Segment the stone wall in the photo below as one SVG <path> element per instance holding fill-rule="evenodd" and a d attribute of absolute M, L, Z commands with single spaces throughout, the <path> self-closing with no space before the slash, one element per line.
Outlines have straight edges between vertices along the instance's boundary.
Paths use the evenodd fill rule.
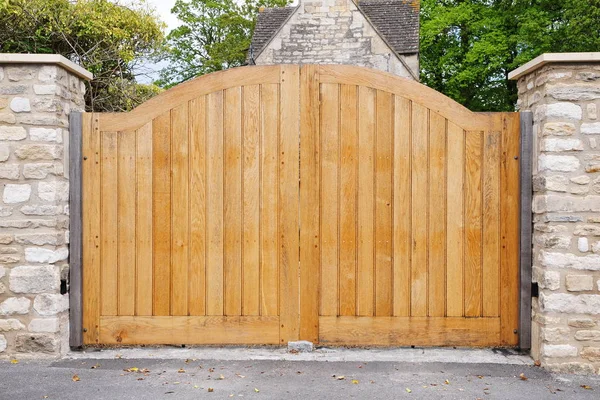
<path fill-rule="evenodd" d="M 32 55 L 31 63 L 19 64 L 7 61 L 0 56 L 0 188 L 1 192 L 0 215 L 0 358 L 36 356 L 55 356 L 68 351 L 68 295 L 63 295 L 68 277 L 68 244 L 69 206 L 68 158 L 69 116 L 70 111 L 83 111 L 85 86 L 82 77 L 56 64 L 39 64 Z"/>
<path fill-rule="evenodd" d="M 301 6 L 256 59 L 256 65 L 287 64 L 348 64 L 377 69 L 412 79 L 419 77 L 419 55 L 402 56 L 404 61 L 416 76 L 412 75 L 351 0 L 302 0 Z"/>
<path fill-rule="evenodd" d="M 562 372 L 589 373 L 600 373 L 600 122 L 598 112 L 600 108 L 600 62 L 579 61 L 574 54 L 572 63 L 551 62 L 532 67 L 518 81 L 520 111 L 532 110 L 534 114 L 534 232 L 533 236 L 534 280 L 539 283 L 540 297 L 534 304 L 532 355 L 550 369 Z M 570 58 L 563 55 L 555 55 L 557 59 Z"/>

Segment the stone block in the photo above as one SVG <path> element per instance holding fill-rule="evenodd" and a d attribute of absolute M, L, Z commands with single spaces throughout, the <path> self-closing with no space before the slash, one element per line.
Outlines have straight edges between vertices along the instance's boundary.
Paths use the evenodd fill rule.
<path fill-rule="evenodd" d="M 57 246 L 65 244 L 64 242 L 64 238 L 61 233 L 54 232 L 52 233 L 38 233 L 16 234 L 15 239 L 16 243 L 26 245 L 32 245 L 41 246 L 48 245 Z"/>
<path fill-rule="evenodd" d="M 37 95 L 56 95 L 60 94 L 60 90 L 56 85 L 52 84 L 49 84 L 45 85 L 33 85 L 34 93 Z"/>
<path fill-rule="evenodd" d="M 57 333 L 60 329 L 60 324 L 58 318 L 46 318 L 42 319 L 33 319 L 30 323 L 28 327 L 29 331 L 39 333 Z"/>
<path fill-rule="evenodd" d="M 542 354 L 544 357 L 555 358 L 559 358 L 576 357 L 578 354 L 578 350 L 576 347 L 569 345 L 551 345 L 545 344 L 542 348 Z"/>
<path fill-rule="evenodd" d="M 16 336 L 15 345 L 17 352 L 22 353 L 38 353 L 53 354 L 59 351 L 59 342 L 53 335 L 34 333 L 30 333 L 26 334 L 20 334 Z"/>
<path fill-rule="evenodd" d="M 62 142 L 62 129 L 34 128 L 29 128 L 29 134 L 31 141 L 51 142 L 55 142 L 59 143 Z"/>
<path fill-rule="evenodd" d="M 9 81 L 18 82 L 18 81 L 35 79 L 36 75 L 36 68 L 29 66 L 15 66 L 11 67 L 6 67 L 6 74 L 8 77 Z"/>
<path fill-rule="evenodd" d="M 551 343 L 560 342 L 569 340 L 570 333 L 570 329 L 565 327 L 558 327 L 554 328 L 542 327 L 541 332 L 542 340 L 546 342 Z"/>
<path fill-rule="evenodd" d="M 600 341 L 600 330 L 580 330 L 582 331 L 577 331 L 575 334 L 575 339 L 579 341 Z"/>
<path fill-rule="evenodd" d="M 596 326 L 596 322 L 590 318 L 586 318 L 580 317 L 582 318 L 572 318 L 568 320 L 568 325 L 572 327 L 579 328 L 592 328 Z"/>
<path fill-rule="evenodd" d="M 306 341 L 295 341 L 293 342 L 288 342 L 288 352 L 305 353 L 309 353 L 314 351 L 314 346 L 312 342 Z"/>
<path fill-rule="evenodd" d="M 546 123 L 542 131 L 542 136 L 571 136 L 573 135 L 578 131 L 573 123 L 559 122 L 552 122 L 550 123 Z"/>
<path fill-rule="evenodd" d="M 578 120 L 578 121 L 582 119 L 582 109 L 579 105 L 567 102 L 558 102 L 560 103 L 548 104 L 546 107 L 546 117 L 549 118 L 559 119 Z"/>
<path fill-rule="evenodd" d="M 4 189 L 3 196 L 3 202 L 6 204 L 13 204 L 25 202 L 29 200 L 31 195 L 31 185 L 27 184 L 7 184 Z"/>
<path fill-rule="evenodd" d="M 574 292 L 589 291 L 593 290 L 594 284 L 592 276 L 584 275 L 567 275 L 565 283 L 567 291 Z"/>
<path fill-rule="evenodd" d="M 56 292 L 60 287 L 60 275 L 58 267 L 54 266 L 21 266 L 13 268 L 11 271 L 9 283 L 11 291 L 15 293 L 35 294 L 47 292 Z"/>
<path fill-rule="evenodd" d="M 582 176 L 574 177 L 570 179 L 571 182 L 576 184 L 579 185 L 587 185 L 591 182 L 591 178 L 589 176 L 583 175 Z"/>
<path fill-rule="evenodd" d="M 47 205 L 24 205 L 20 210 L 24 215 L 33 216 L 54 216 L 59 215 L 64 213 L 63 208 L 59 206 Z"/>
<path fill-rule="evenodd" d="M 569 156 L 547 155 L 544 154 L 539 157 L 539 164 L 538 166 L 540 171 L 570 172 L 575 171 L 579 169 L 581 165 L 579 159 L 573 156 Z"/>
<path fill-rule="evenodd" d="M 554 293 L 548 294 L 540 293 L 540 304 L 543 311 L 572 314 L 579 314 L 600 315 L 600 295 L 578 295 L 559 293 Z"/>
<path fill-rule="evenodd" d="M 553 291 L 560 289 L 560 283 L 561 277 L 559 272 L 555 271 L 546 271 L 537 269 L 537 281 L 541 289 L 547 289 Z"/>
<path fill-rule="evenodd" d="M 549 370 L 556 373 L 565 374 L 588 375 L 594 375 L 596 372 L 596 368 L 592 364 L 581 362 L 571 362 L 567 363 L 545 363 L 544 367 Z"/>
<path fill-rule="evenodd" d="M 555 213 L 563 213 L 567 212 L 571 213 L 588 212 L 600 212 L 600 196 L 592 196 L 581 197 L 565 196 L 548 194 L 544 196 L 535 196 L 535 202 L 534 209 L 536 213 L 542 213 L 546 212 Z M 554 221 L 555 222 L 577 222 L 583 220 L 580 216 L 568 215 L 560 217 L 563 219 Z"/>
<path fill-rule="evenodd" d="M 600 99 L 600 87 L 597 85 L 584 85 L 579 86 L 567 85 L 547 86 L 547 94 L 557 100 L 578 102 L 595 100 Z"/>
<path fill-rule="evenodd" d="M 62 159 L 63 153 L 62 146 L 48 145 L 32 144 L 28 144 L 22 146 L 14 152 L 17 157 L 22 160 L 55 160 Z"/>
<path fill-rule="evenodd" d="M 54 316 L 69 309 L 69 303 L 68 296 L 64 295 L 56 294 L 39 294 L 34 300 L 33 309 L 41 316 Z"/>
<path fill-rule="evenodd" d="M 588 118 L 592 120 L 596 120 L 598 117 L 597 108 L 596 104 L 592 103 L 587 105 L 587 112 Z"/>
<path fill-rule="evenodd" d="M 5 337 L 5 336 L 0 334 L 0 353 L 1 353 L 5 351 L 7 347 L 7 341 Z"/>
<path fill-rule="evenodd" d="M 16 331 L 25 329 L 25 326 L 17 319 L 0 319 L 0 332 L 5 332 Z"/>
<path fill-rule="evenodd" d="M 582 225 L 584 226 L 579 226 L 575 229 L 574 234 L 578 236 L 595 236 L 600 237 L 600 226 L 590 225 Z"/>
<path fill-rule="evenodd" d="M 5 233 L 0 233 L 0 244 L 6 245 L 11 244 L 14 240 L 14 236 L 13 234 Z M 0 279 L 3 275 L 2 270 L 0 270 Z"/>
<path fill-rule="evenodd" d="M 11 124 L 15 124 L 16 122 L 16 118 L 14 114 L 8 113 L 0 113 L 0 123 Z"/>
<path fill-rule="evenodd" d="M 593 362 L 600 362 L 600 348 L 598 347 L 584 347 L 579 355 L 583 358 Z"/>
<path fill-rule="evenodd" d="M 24 178 L 29 179 L 44 179 L 51 175 L 61 175 L 65 172 L 62 164 L 58 163 L 34 163 L 30 164 L 25 164 L 23 167 L 23 174 Z"/>
<path fill-rule="evenodd" d="M 584 150 L 584 146 L 582 141 L 577 139 L 563 139 L 553 138 L 551 139 L 544 139 L 542 143 L 542 151 L 549 152 L 559 152 L 576 151 L 580 151 Z"/>
<path fill-rule="evenodd" d="M 579 238 L 578 241 L 578 249 L 580 252 L 585 253 L 589 252 L 590 248 L 589 246 L 589 242 L 587 238 Z"/>
<path fill-rule="evenodd" d="M 31 111 L 31 107 L 30 102 L 28 98 L 16 97 L 14 98 L 13 98 L 10 104 L 10 107 L 13 112 L 20 113 L 25 112 L 29 112 Z"/>
<path fill-rule="evenodd" d="M 20 168 L 18 164 L 4 165 L 0 164 L 0 179 L 14 180 L 18 180 L 20 177 Z"/>
<path fill-rule="evenodd" d="M 29 262 L 36 263 L 51 264 L 68 259 L 68 248 L 61 248 L 54 250 L 43 248 L 37 247 L 25 248 L 25 259 Z"/>
<path fill-rule="evenodd" d="M 539 258 L 542 266 L 549 268 L 567 268 L 579 270 L 600 271 L 600 256 L 596 255 L 577 256 L 573 254 L 569 254 L 553 252 L 541 251 Z"/>
<path fill-rule="evenodd" d="M 53 181 L 51 182 L 39 182 L 38 187 L 38 196 L 41 200 L 46 201 L 52 202 L 69 201 L 69 183 L 65 181 Z"/>
<path fill-rule="evenodd" d="M 4 143 L 0 143 L 0 162 L 4 162 L 8 160 L 10 156 L 10 149 L 8 144 Z"/>
<path fill-rule="evenodd" d="M 12 297 L 3 301 L 0 305 L 0 316 L 6 316 L 10 315 L 19 314 L 23 315 L 29 313 L 31 302 L 29 299 L 25 298 Z"/>
<path fill-rule="evenodd" d="M 581 127 L 581 132 L 582 134 L 591 135 L 600 135 L 600 123 L 583 123 Z"/>
<path fill-rule="evenodd" d="M 18 141 L 26 139 L 26 131 L 23 127 L 17 126 L 0 126 L 0 141 Z"/>

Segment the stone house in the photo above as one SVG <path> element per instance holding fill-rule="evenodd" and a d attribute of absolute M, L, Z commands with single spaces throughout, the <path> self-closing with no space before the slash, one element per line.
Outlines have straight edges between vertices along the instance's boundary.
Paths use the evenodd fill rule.
<path fill-rule="evenodd" d="M 262 10 L 258 16 L 256 28 L 248 54 L 248 63 L 258 65 L 281 64 L 349 64 L 377 69 L 419 81 L 419 18 L 420 0 L 300 0 L 298 6 L 266 9 Z"/>

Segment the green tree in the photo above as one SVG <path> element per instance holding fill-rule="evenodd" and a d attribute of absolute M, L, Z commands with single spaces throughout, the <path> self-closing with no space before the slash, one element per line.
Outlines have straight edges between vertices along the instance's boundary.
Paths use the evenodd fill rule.
<path fill-rule="evenodd" d="M 421 78 L 423 83 L 449 96 L 474 111 L 513 111 L 517 98 L 516 84 L 508 80 L 508 73 L 512 70 L 541 54 L 549 52 L 596 51 L 600 48 L 600 0 L 423 0 L 421 14 Z"/>
<path fill-rule="evenodd" d="M 60 54 L 80 65 L 94 74 L 94 80 L 87 86 L 86 103 L 88 111 L 128 111 L 157 93 L 160 89 L 153 85 L 141 85 L 136 82 L 139 66 L 162 51 L 164 40 L 163 25 L 143 0 L 139 0 L 135 3 L 123 4 L 107 0 L 0 0 L 0 52 L 29 53 L 53 53 Z"/>
<path fill-rule="evenodd" d="M 166 59 L 169 63 L 169 67 L 162 70 L 159 85 L 169 87 L 201 75 L 242 65 L 244 64 L 247 50 L 249 48 L 259 9 L 265 7 L 286 6 L 291 0 L 245 0 L 241 2 L 234 0 L 177 0 L 172 11 L 183 24 L 171 32 L 167 38 L 169 50 Z"/>

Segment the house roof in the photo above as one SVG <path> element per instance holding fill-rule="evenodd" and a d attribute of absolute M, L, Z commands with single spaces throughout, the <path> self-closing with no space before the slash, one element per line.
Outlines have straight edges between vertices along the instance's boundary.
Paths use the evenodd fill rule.
<path fill-rule="evenodd" d="M 419 52 L 419 15 L 418 0 L 359 0 L 357 4 L 362 13 L 367 17 L 396 53 L 401 54 L 413 54 Z M 255 56 L 261 53 L 263 49 L 293 14 L 297 7 L 281 7 L 277 8 L 268 8 L 259 13 L 252 41 L 252 49 Z"/>

